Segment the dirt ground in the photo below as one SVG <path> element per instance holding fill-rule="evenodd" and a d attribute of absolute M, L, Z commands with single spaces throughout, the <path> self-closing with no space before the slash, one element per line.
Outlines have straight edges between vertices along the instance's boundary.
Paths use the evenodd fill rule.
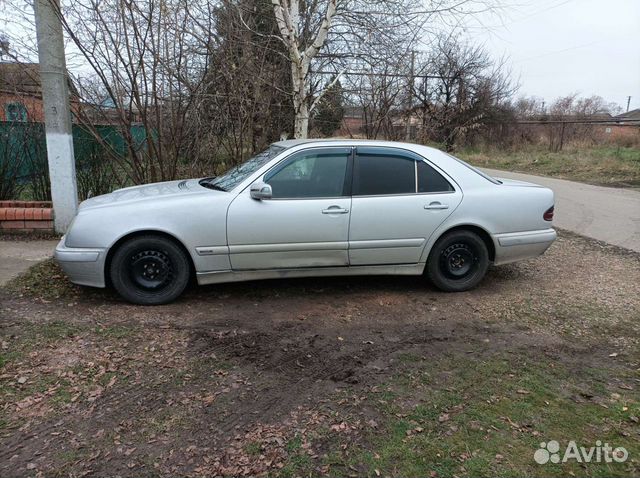
<path fill-rule="evenodd" d="M 410 476 L 560 474 L 633 476 L 640 474 L 640 296 L 640 255 L 563 233 L 546 255 L 533 261 L 492 268 L 480 288 L 456 295 L 438 292 L 420 277 L 385 277 L 279 280 L 191 288 L 182 299 L 170 305 L 148 308 L 124 304 L 113 292 L 72 287 L 54 266 L 46 263 L 0 292 L 0 476 L 159 476 L 271 475 Z M 539 467 L 531 458 L 540 441 L 551 436 L 590 442 L 606 438 L 626 447 L 630 458 L 621 464 Z"/>

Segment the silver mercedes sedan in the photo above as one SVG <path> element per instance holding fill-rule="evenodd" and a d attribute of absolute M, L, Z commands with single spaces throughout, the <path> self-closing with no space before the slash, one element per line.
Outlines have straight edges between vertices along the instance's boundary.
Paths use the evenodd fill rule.
<path fill-rule="evenodd" d="M 56 248 L 55 257 L 73 283 L 96 287 L 113 286 L 124 299 L 137 304 L 163 304 L 178 298 L 194 275 L 199 284 L 291 277 L 388 274 L 425 276 L 438 288 L 445 291 L 465 291 L 479 284 L 488 267 L 540 256 L 557 236 L 551 225 L 555 199 L 552 190 L 526 182 L 493 178 L 449 154 L 421 145 L 390 142 L 354 140 L 292 140 L 275 143 L 266 150 L 218 177 L 157 183 L 122 189 L 84 201 L 71 227 Z"/>

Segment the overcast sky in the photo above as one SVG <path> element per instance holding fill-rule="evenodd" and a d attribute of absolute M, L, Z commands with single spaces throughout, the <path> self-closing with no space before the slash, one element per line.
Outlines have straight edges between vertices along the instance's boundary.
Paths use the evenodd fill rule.
<path fill-rule="evenodd" d="M 468 25 L 467 34 L 472 41 L 483 43 L 493 56 L 508 55 L 515 78 L 519 78 L 521 86 L 519 94 L 540 96 L 549 102 L 559 96 L 575 92 L 585 96 L 595 94 L 626 108 L 627 96 L 632 96 L 630 109 L 640 108 L 640 0 L 509 0 L 512 6 L 505 7 L 501 14 L 502 19 L 492 18 L 482 18 L 483 26 Z"/>
<path fill-rule="evenodd" d="M 627 97 L 632 96 L 630 109 L 640 108 L 640 0 L 494 0 L 503 6 L 498 15 L 465 16 L 465 35 L 471 42 L 484 44 L 493 57 L 507 56 L 515 79 L 519 79 L 520 85 L 519 95 L 543 97 L 549 105 L 557 97 L 576 92 L 583 96 L 597 95 L 626 109 Z M 2 27 L 16 33 L 15 24 L 0 22 Z M 15 17 L 15 12 L 2 11 L 0 19 Z M 72 68 L 74 60 L 67 58 Z M 0 11 L 5 7 L 0 0 Z M 32 35 L 27 29 L 23 34 Z"/>

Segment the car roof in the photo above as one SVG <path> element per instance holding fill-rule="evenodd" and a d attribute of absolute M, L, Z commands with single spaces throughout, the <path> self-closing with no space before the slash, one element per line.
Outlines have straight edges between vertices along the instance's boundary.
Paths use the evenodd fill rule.
<path fill-rule="evenodd" d="M 292 139 L 279 141 L 273 144 L 281 147 L 288 148 L 305 144 L 319 144 L 336 143 L 353 145 L 384 146 L 394 147 L 404 146 L 415 147 L 420 145 L 413 143 L 405 143 L 393 141 L 361 139 L 341 138 L 320 138 L 316 139 Z"/>
<path fill-rule="evenodd" d="M 496 181 L 488 178 L 485 174 L 464 162 L 436 148 L 414 143 L 379 140 L 340 138 L 323 139 L 297 139 L 285 140 L 274 143 L 276 145 L 287 149 L 305 145 L 315 145 L 319 146 L 326 145 L 353 146 L 368 146 L 391 147 L 412 151 L 426 158 L 440 168 L 457 181 L 463 181 L 469 185 L 482 185 L 486 186 L 486 183 Z"/>
<path fill-rule="evenodd" d="M 319 138 L 317 139 L 294 139 L 278 141 L 272 144 L 288 149 L 296 146 L 307 145 L 331 145 L 362 146 L 369 146 L 392 147 L 417 151 L 422 150 L 424 154 L 428 152 L 432 154 L 443 155 L 443 152 L 435 148 L 415 143 L 381 140 L 360 139 L 342 138 Z"/>

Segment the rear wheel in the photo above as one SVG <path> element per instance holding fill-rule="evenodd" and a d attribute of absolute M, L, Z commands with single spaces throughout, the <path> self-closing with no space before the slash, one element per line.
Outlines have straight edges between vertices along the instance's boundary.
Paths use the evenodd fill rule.
<path fill-rule="evenodd" d="M 426 269 L 427 276 L 435 286 L 444 291 L 456 292 L 468 290 L 476 286 L 485 275 L 489 265 L 489 256 L 487 248 L 483 240 L 473 232 L 465 230 L 457 230 L 446 234 L 437 241 L 430 252 Z"/>
<path fill-rule="evenodd" d="M 132 238 L 120 246 L 115 252 L 110 265 L 110 278 L 115 289 L 123 298 L 132 303 L 144 305 L 156 305 L 168 303 L 177 298 L 184 290 L 189 281 L 190 273 L 190 263 L 184 250 L 171 240 L 162 236 L 150 235 L 145 235 Z"/>

